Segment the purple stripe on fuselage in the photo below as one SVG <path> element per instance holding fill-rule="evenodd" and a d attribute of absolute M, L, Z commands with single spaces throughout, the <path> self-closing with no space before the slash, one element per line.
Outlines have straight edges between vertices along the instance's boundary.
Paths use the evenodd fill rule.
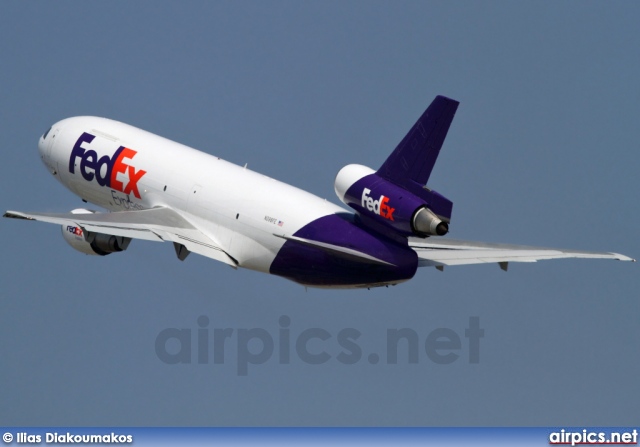
<path fill-rule="evenodd" d="M 270 273 L 284 277 L 305 285 L 324 287 L 345 287 L 368 284 L 395 283 L 407 280 L 413 277 L 417 269 L 418 262 L 416 253 L 407 245 L 389 239 L 364 227 L 356 222 L 354 214 L 342 213 L 322 217 L 308 224 L 295 233 L 294 236 L 348 248 L 374 257 L 392 265 L 387 265 L 359 260 L 290 240 L 285 243 L 276 256 L 270 268 Z"/>

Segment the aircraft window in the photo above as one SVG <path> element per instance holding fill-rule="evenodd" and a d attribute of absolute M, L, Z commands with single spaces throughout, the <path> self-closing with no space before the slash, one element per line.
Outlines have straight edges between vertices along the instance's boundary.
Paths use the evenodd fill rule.
<path fill-rule="evenodd" d="M 44 133 L 43 138 L 43 139 L 47 139 L 46 138 L 51 129 L 51 127 Z"/>

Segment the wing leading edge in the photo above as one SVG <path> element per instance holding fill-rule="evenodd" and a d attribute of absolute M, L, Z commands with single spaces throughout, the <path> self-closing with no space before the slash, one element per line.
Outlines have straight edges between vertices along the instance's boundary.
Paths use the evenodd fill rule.
<path fill-rule="evenodd" d="M 63 225 L 73 224 L 80 227 L 87 232 L 101 233 L 115 236 L 147 240 L 159 242 L 170 241 L 184 246 L 187 250 L 222 262 L 236 268 L 239 262 L 228 253 L 214 241 L 173 209 L 164 207 L 145 210 L 104 213 L 79 214 L 67 213 L 26 213 L 14 211 L 7 211 L 3 217 L 32 220 Z"/>
<path fill-rule="evenodd" d="M 536 262 L 540 260 L 569 258 L 610 259 L 635 262 L 635 259 L 617 253 L 605 252 L 595 252 L 503 244 L 478 242 L 449 239 L 426 240 L 415 238 L 409 238 L 409 245 L 418 255 L 420 267 L 433 266 L 441 270 L 444 266 L 490 263 L 498 263 L 503 270 L 507 270 L 508 262 Z"/>

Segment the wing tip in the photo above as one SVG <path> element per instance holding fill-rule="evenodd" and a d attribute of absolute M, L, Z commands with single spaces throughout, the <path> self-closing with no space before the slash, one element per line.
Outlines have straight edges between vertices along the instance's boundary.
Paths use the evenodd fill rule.
<path fill-rule="evenodd" d="M 34 220 L 36 219 L 26 216 L 22 213 L 17 212 L 13 211 L 6 211 L 3 215 L 2 217 L 6 218 L 10 218 L 26 220 Z"/>
<path fill-rule="evenodd" d="M 614 256 L 616 260 L 624 261 L 629 262 L 636 262 L 636 259 L 617 253 L 615 253 L 611 252 L 610 254 Z"/>

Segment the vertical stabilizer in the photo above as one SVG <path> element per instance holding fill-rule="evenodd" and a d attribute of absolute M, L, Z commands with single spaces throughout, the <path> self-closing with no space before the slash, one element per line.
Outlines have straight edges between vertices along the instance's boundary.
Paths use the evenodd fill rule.
<path fill-rule="evenodd" d="M 460 102 L 438 95 L 379 169 L 377 174 L 381 177 L 390 181 L 395 184 L 412 190 L 416 185 L 423 186 L 427 183 L 458 106 Z"/>

